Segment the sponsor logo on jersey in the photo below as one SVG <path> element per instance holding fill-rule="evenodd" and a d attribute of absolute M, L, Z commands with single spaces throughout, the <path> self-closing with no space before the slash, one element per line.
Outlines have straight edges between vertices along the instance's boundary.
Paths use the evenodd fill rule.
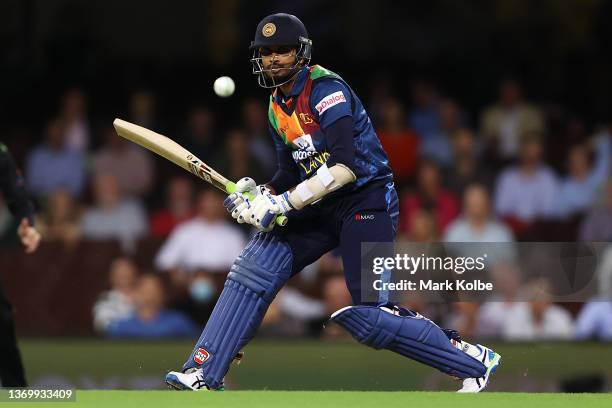
<path fill-rule="evenodd" d="M 296 138 L 292 143 L 298 150 L 293 151 L 292 154 L 294 161 L 298 162 L 306 159 L 317 154 L 311 135 L 308 134 L 303 136 Z"/>
<path fill-rule="evenodd" d="M 300 118 L 304 124 L 309 124 L 313 123 L 313 120 L 308 113 L 299 113 L 299 116 Z"/>
<path fill-rule="evenodd" d="M 198 348 L 194 356 L 194 361 L 198 364 L 202 364 L 210 358 L 210 355 L 208 351 L 207 351 L 203 348 Z"/>
<path fill-rule="evenodd" d="M 355 220 L 359 221 L 364 220 L 374 220 L 375 218 L 374 214 L 356 214 L 355 216 Z"/>
<path fill-rule="evenodd" d="M 345 96 L 342 91 L 337 91 L 323 98 L 315 107 L 319 115 L 320 115 L 328 109 L 340 103 L 346 102 Z"/>
<path fill-rule="evenodd" d="M 310 157 L 307 161 L 305 160 L 298 163 L 298 164 L 304 171 L 306 175 L 310 175 L 312 172 L 317 170 L 321 166 L 326 163 L 331 154 L 326 151 L 321 152 L 323 153 L 318 153 L 312 157 Z"/>

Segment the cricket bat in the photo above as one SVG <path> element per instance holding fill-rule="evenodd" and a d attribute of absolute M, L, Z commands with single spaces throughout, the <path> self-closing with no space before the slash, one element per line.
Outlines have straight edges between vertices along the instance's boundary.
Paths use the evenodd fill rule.
<path fill-rule="evenodd" d="M 131 141 L 167 159 L 228 194 L 233 194 L 236 190 L 236 184 L 221 175 L 182 146 L 171 139 L 141 126 L 116 118 L 113 125 L 118 135 Z M 281 215 L 276 217 L 276 224 L 282 226 L 286 225 L 287 221 L 287 216 Z M 243 193 L 250 201 L 254 198 L 252 194 L 248 193 Z"/>

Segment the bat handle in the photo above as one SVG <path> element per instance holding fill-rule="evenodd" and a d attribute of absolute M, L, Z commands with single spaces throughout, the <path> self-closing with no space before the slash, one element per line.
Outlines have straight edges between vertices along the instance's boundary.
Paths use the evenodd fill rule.
<path fill-rule="evenodd" d="M 275 223 L 281 227 L 286 225 L 288 221 L 288 218 L 284 215 L 278 215 L 275 219 Z M 236 184 L 230 181 L 226 185 L 226 192 L 229 194 L 233 194 L 236 190 Z M 249 200 L 253 200 L 254 198 L 253 194 L 247 193 L 243 193 Z"/>
<path fill-rule="evenodd" d="M 276 224 L 282 227 L 286 225 L 288 221 L 288 218 L 284 215 L 278 215 L 275 220 Z"/>

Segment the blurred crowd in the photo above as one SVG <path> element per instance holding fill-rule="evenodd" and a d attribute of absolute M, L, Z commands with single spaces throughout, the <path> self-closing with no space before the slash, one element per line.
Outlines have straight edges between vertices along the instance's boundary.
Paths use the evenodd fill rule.
<path fill-rule="evenodd" d="M 423 242 L 612 241 L 611 139 L 609 124 L 588 124 L 556 105 L 539 105 L 529 100 L 517 78 L 500 80 L 497 99 L 489 102 L 481 112 L 467 112 L 460 102 L 428 81 L 413 81 L 411 95 L 396 95 L 383 84 L 376 84 L 365 103 L 393 168 L 401 205 L 398 239 Z M 115 135 L 111 119 L 99 121 L 99 116 L 88 108 L 88 95 L 80 88 L 70 88 L 63 93 L 56 115 L 50 118 L 32 145 L 16 150 L 28 187 L 38 206 L 37 226 L 46 241 L 59 241 L 70 247 L 83 240 L 117 240 L 126 256 L 111 261 L 109 287 L 93 306 L 93 324 L 98 332 L 109 337 L 150 337 L 197 336 L 221 291 L 226 272 L 253 232 L 230 221 L 222 205 L 223 195 L 164 160 Z M 580 339 L 597 338 L 612 341 L 612 302 L 594 300 L 576 308 L 557 304 L 545 295 L 546 282 L 517 282 L 504 270 L 515 266 L 500 263 L 498 275 L 505 299 L 482 303 L 465 302 L 436 306 L 428 305 L 416 299 L 406 299 L 405 305 L 469 336 L 491 336 L 509 340 Z M 268 130 L 266 98 L 242 100 L 233 121 L 221 123 L 212 106 L 194 105 L 176 127 L 163 122 L 154 91 L 140 90 L 131 94 L 127 120 L 168 135 L 233 181 L 248 175 L 263 184 L 275 171 L 276 157 Z M 340 335 L 332 328 L 320 330 L 328 314 L 352 302 L 343 280 L 341 259 L 331 252 L 292 280 L 280 293 L 264 320 L 261 335 L 328 336 Z M 160 243 L 151 270 L 135 263 L 135 253 L 142 239 Z M 0 203 L 0 241 L 4 246 L 14 244 L 15 223 L 4 205 Z M 520 291 L 534 293 L 538 302 L 517 302 Z M 612 270 L 612 248 L 601 266 Z"/>

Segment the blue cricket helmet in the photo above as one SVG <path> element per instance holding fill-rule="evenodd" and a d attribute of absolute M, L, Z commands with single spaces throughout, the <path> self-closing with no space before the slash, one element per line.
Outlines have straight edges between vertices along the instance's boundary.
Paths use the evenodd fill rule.
<path fill-rule="evenodd" d="M 298 70 L 304 59 L 306 64 L 310 63 L 312 48 L 312 42 L 308 37 L 308 33 L 305 26 L 296 16 L 285 13 L 277 13 L 268 16 L 261 20 L 257 27 L 254 38 L 249 48 L 253 50 L 253 54 L 251 60 L 253 67 L 253 74 L 257 75 L 259 85 L 265 88 L 274 88 L 289 82 Z M 272 78 L 266 76 L 266 71 L 263 67 L 259 48 L 274 46 L 295 46 L 296 52 L 296 60 L 294 65 L 289 70 L 289 77 L 278 83 Z"/>

